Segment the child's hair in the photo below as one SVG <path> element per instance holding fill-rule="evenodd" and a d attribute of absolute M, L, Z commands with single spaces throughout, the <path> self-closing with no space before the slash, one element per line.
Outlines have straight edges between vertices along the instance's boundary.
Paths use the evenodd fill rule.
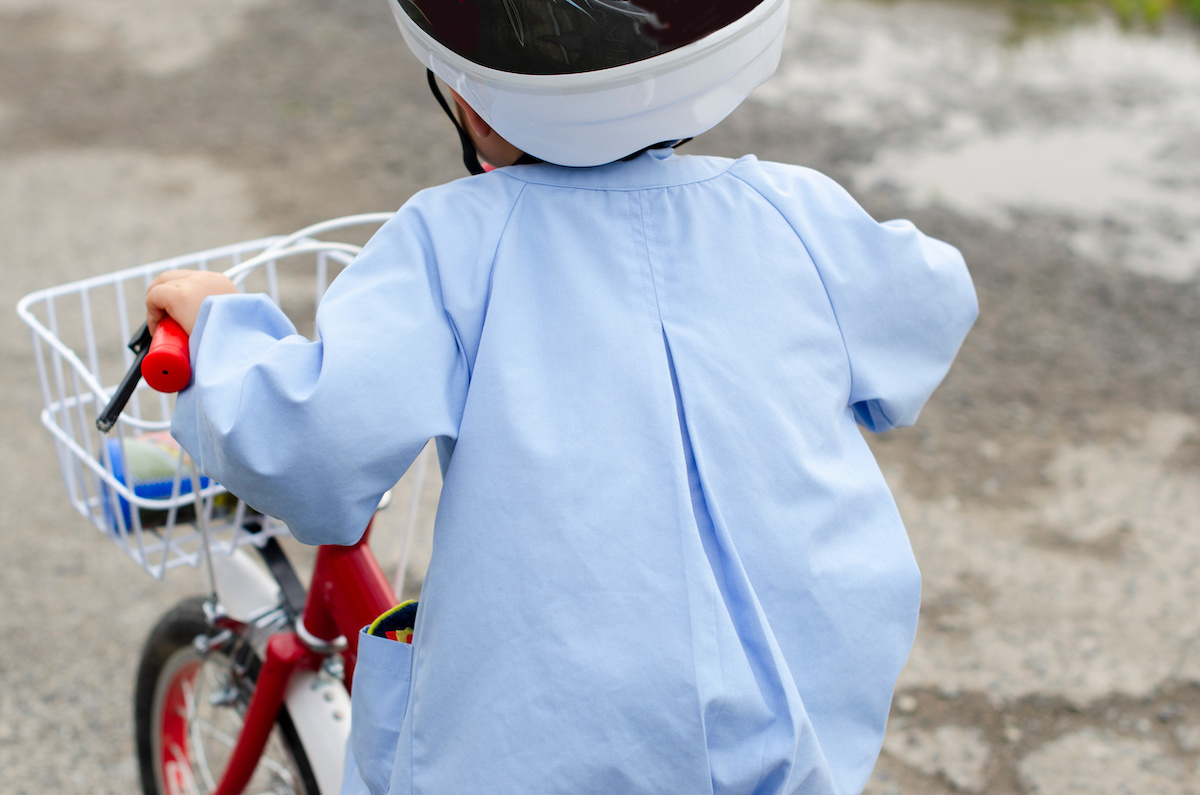
<path fill-rule="evenodd" d="M 404 37 L 416 56 L 465 100 L 499 135 L 536 159 L 568 166 L 601 165 L 654 145 L 691 138 L 715 126 L 775 71 L 780 56 L 789 0 L 388 0 Z"/>

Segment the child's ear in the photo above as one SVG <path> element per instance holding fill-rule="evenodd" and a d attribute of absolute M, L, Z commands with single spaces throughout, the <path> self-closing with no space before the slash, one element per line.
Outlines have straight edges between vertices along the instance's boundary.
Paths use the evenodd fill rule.
<path fill-rule="evenodd" d="M 451 88 L 453 98 L 460 111 L 460 117 L 470 130 L 480 139 L 485 139 L 491 136 L 495 130 L 455 92 Z"/>

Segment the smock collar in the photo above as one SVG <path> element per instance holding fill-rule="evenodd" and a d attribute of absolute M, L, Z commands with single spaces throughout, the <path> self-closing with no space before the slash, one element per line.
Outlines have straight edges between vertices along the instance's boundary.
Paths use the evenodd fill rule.
<path fill-rule="evenodd" d="M 724 158 L 680 155 L 671 150 L 650 150 L 633 159 L 594 167 L 575 168 L 543 163 L 514 166 L 498 169 L 498 173 L 530 184 L 567 187 L 589 190 L 637 190 L 669 187 L 698 182 L 719 176 L 729 170 L 736 161 Z"/>

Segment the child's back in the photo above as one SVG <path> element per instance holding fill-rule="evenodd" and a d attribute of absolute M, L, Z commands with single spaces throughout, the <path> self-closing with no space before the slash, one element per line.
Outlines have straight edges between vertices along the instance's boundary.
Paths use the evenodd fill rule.
<path fill-rule="evenodd" d="M 652 153 L 592 170 L 521 165 L 420 193 L 381 231 L 327 294 L 319 314 L 320 343 L 300 342 L 264 298 L 231 296 L 209 302 L 196 325 L 196 384 L 180 400 L 174 430 L 204 468 L 259 509 L 284 515 L 299 538 L 310 543 L 353 543 L 377 501 L 429 437 L 440 437 L 445 480 L 433 552 L 411 650 L 391 641 L 363 648 L 357 685 L 350 791 L 446 793 L 855 793 L 864 785 L 877 755 L 894 683 L 911 645 L 919 604 L 919 575 L 893 501 L 854 421 L 877 431 L 911 422 L 948 367 L 977 310 L 959 253 L 902 223 L 877 225 L 838 187 L 815 172 L 748 159 L 733 161 Z"/>
<path fill-rule="evenodd" d="M 330 288 L 318 313 L 319 342 L 307 342 L 263 296 L 217 295 L 234 287 L 214 274 L 165 273 L 147 292 L 150 322 L 168 312 L 193 334 L 194 385 L 180 396 L 172 429 L 203 470 L 260 510 L 280 516 L 310 544 L 357 541 L 378 501 L 431 437 L 438 437 L 445 478 L 432 555 L 411 645 L 364 634 L 359 639 L 347 792 L 436 794 L 853 793 L 864 786 L 880 747 L 892 689 L 911 645 L 919 604 L 919 574 L 892 499 L 855 422 L 877 431 L 911 422 L 945 373 L 976 313 L 975 295 L 958 252 L 902 223 L 877 225 L 838 187 L 813 171 L 755 161 L 676 157 L 663 149 L 613 163 L 650 145 L 676 143 L 718 122 L 774 70 L 782 45 L 788 0 L 389 0 L 409 46 L 453 88 L 466 165 L 479 172 L 478 152 L 502 166 L 525 152 L 552 164 L 520 165 L 423 192 L 406 205 Z"/>

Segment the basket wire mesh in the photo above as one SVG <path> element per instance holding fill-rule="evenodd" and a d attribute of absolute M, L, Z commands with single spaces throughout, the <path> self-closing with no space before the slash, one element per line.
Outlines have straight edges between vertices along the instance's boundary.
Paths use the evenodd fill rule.
<path fill-rule="evenodd" d="M 302 334 L 315 335 L 315 311 L 331 279 L 352 260 L 360 246 L 321 240 L 315 236 L 351 226 L 377 225 L 390 216 L 382 213 L 334 219 L 290 235 L 264 238 L 194 253 L 33 292 L 18 303 L 18 313 L 30 328 L 43 399 L 41 420 L 54 439 L 60 471 L 72 506 L 157 580 L 178 566 L 198 566 L 205 557 L 205 532 L 211 554 L 232 554 L 238 547 L 288 533 L 283 522 L 259 514 L 219 484 L 201 476 L 189 458 L 168 436 L 174 398 L 139 384 L 115 427 L 107 436 L 96 430 L 96 419 L 135 358 L 127 343 L 144 318 L 144 294 L 151 281 L 162 271 L 188 268 L 225 271 L 243 291 L 263 291 L 286 312 Z"/>

